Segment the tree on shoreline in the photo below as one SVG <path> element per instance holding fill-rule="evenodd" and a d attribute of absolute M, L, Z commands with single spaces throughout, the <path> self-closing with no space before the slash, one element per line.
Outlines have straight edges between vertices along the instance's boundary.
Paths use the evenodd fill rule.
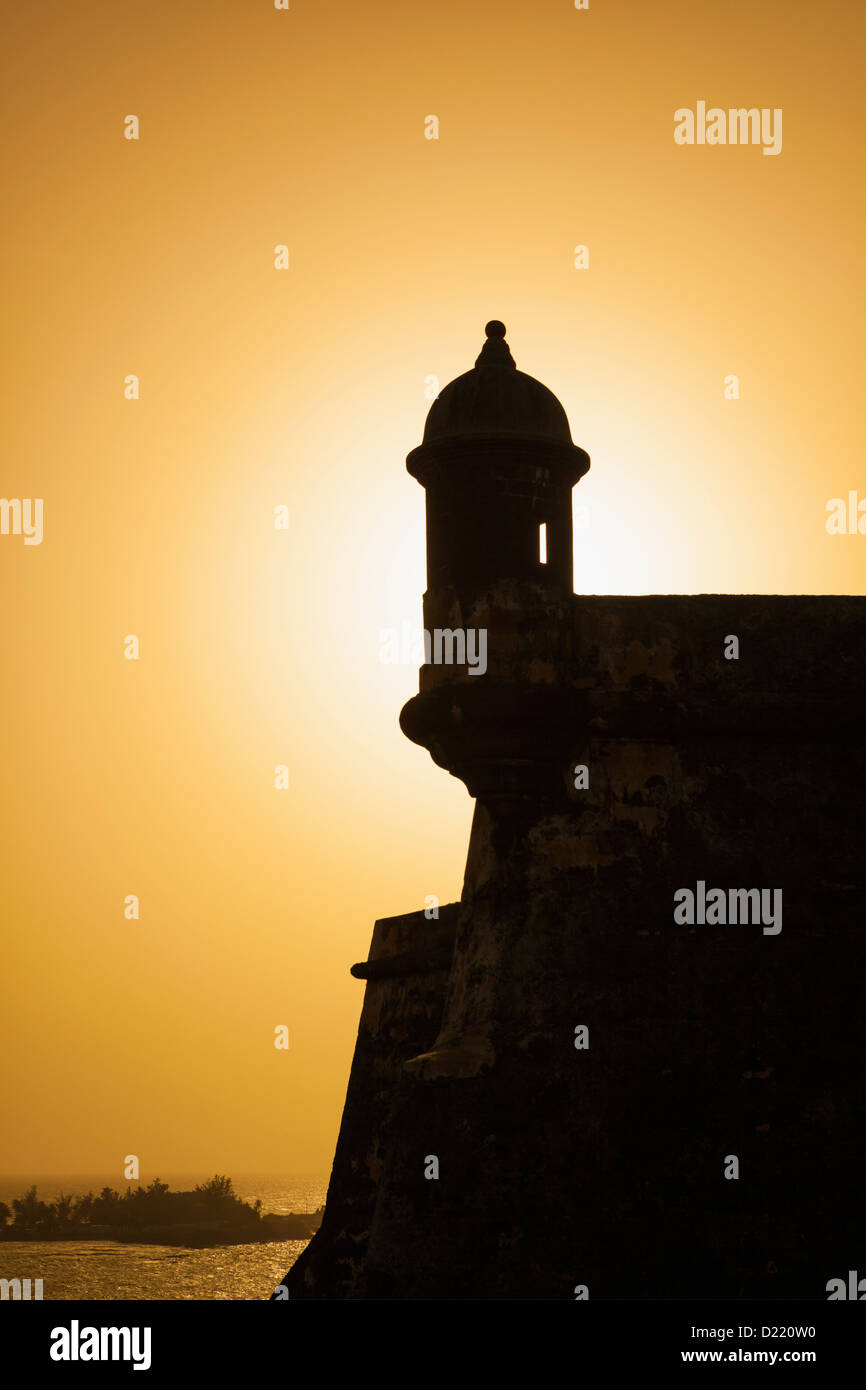
<path fill-rule="evenodd" d="M 81 1230 L 91 1227 L 141 1228 L 158 1226 L 218 1224 L 235 1226 L 257 1226 L 261 1219 L 261 1200 L 252 1205 L 242 1200 L 234 1191 L 231 1178 L 216 1174 L 212 1179 L 196 1186 L 193 1191 L 171 1192 L 168 1184 L 155 1178 L 148 1187 L 127 1188 L 123 1196 L 106 1185 L 97 1197 L 91 1192 L 81 1196 L 72 1196 L 61 1193 L 55 1202 L 46 1203 L 38 1198 L 36 1185 L 31 1186 L 23 1196 L 13 1200 L 14 1219 L 13 1227 L 18 1230 L 49 1235 L 61 1231 Z M 0 1210 L 0 1226 L 6 1225 Z"/>

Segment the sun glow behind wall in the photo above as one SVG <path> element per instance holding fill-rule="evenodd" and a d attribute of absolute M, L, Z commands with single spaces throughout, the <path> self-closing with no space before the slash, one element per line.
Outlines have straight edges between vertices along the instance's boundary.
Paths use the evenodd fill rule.
<path fill-rule="evenodd" d="M 12 268 L 3 495 L 45 498 L 45 542 L 38 548 L 0 537 L 5 598 L 3 715 L 8 744 L 4 882 L 11 943 L 3 965 L 15 1057 L 4 1054 L 6 1135 L 0 1166 L 18 1171 L 104 1170 L 136 1151 L 147 1176 L 161 1168 L 321 1168 L 332 1154 L 362 993 L 346 967 L 366 955 L 373 918 L 459 896 L 472 805 L 465 791 L 398 732 L 398 709 L 417 688 L 416 668 L 380 662 L 380 631 L 422 622 L 425 496 L 403 465 L 424 430 L 426 378 L 444 383 L 473 365 L 488 318 L 502 318 L 517 365 L 556 392 L 593 467 L 576 488 L 575 585 L 578 592 L 863 592 L 865 538 L 826 535 L 825 502 L 865 483 L 854 413 L 861 399 L 860 175 L 851 165 L 862 134 L 862 10 L 856 3 L 596 4 L 581 14 L 564 3 L 296 4 L 285 14 L 256 3 L 107 3 L 10 10 L 7 121 L 13 132 L 7 262 Z M 784 108 L 784 152 L 676 147 L 672 112 L 697 100 Z M 141 141 L 122 140 L 126 113 L 141 116 Z M 123 661 L 125 634 L 140 635 L 141 661 Z M 123 920 L 126 894 L 141 895 L 141 921 Z M 140 375 L 141 400 L 124 401 L 123 378 Z M 287 1055 L 271 1046 L 278 1023 L 291 1029 Z M 277 763 L 290 767 L 289 792 L 272 788 Z M 290 270 L 275 271 L 273 247 L 290 246 Z M 724 399 L 726 374 L 740 376 L 740 400 Z M 574 245 L 589 246 L 590 269 L 574 269 Z M 429 112 L 440 117 L 439 141 L 422 135 Z M 289 507 L 288 532 L 273 529 L 278 504 Z"/>

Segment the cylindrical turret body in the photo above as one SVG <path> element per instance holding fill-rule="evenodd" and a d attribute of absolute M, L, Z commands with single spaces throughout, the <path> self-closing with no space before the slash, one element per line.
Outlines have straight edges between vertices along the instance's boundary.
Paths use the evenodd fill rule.
<path fill-rule="evenodd" d="M 472 795 L 537 791 L 551 780 L 552 768 L 564 746 L 556 731 L 568 721 L 573 692 L 572 488 L 589 467 L 588 454 L 573 444 L 565 412 L 556 397 L 538 381 L 517 370 L 498 320 L 487 324 L 487 340 L 473 369 L 445 387 L 430 410 L 422 444 L 408 455 L 407 469 L 425 487 L 427 508 L 427 590 L 423 599 L 427 657 L 420 674 L 420 693 L 402 710 L 401 726 L 408 737 L 428 748 L 435 761 L 466 782 Z"/>

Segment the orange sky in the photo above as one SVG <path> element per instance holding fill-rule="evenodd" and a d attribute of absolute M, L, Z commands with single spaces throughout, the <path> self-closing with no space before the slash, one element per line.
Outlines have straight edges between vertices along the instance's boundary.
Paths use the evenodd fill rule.
<path fill-rule="evenodd" d="M 2 712 L 5 737 L 2 1172 L 116 1171 L 135 1152 L 146 1180 L 162 1170 L 323 1172 L 331 1161 L 363 993 L 347 966 L 366 956 L 373 919 L 459 896 L 472 805 L 464 789 L 400 734 L 396 716 L 417 685 L 417 669 L 379 662 L 380 630 L 420 622 L 424 577 L 423 492 L 403 468 L 424 427 L 426 377 L 444 382 L 473 365 L 487 318 L 503 318 L 516 363 L 558 394 L 593 468 L 577 489 L 575 584 L 579 592 L 866 592 L 866 537 L 826 534 L 826 501 L 866 486 L 861 454 L 865 8 L 858 0 L 594 1 L 581 13 L 567 0 L 443 0 L 430 4 L 246 0 L 93 1 L 76 6 L 5 5 L 7 174 L 4 498 L 44 498 L 43 544 L 0 534 L 4 598 Z M 783 108 L 783 152 L 674 144 L 674 111 L 697 104 Z M 289 765 L 289 791 L 273 789 L 274 765 Z M 290 1051 L 273 1049 L 275 1025 L 290 1027 Z M 139 115 L 140 140 L 122 138 L 126 115 Z M 125 896 L 140 896 L 140 921 L 124 919 Z M 140 376 L 140 400 L 123 399 L 127 374 Z M 123 659 L 126 635 L 140 637 L 140 660 Z M 740 400 L 724 399 L 726 375 L 740 376 Z M 290 269 L 274 269 L 274 246 L 289 246 Z M 573 268 L 575 245 L 589 246 L 589 270 Z M 289 531 L 273 529 L 277 505 L 289 507 Z M 424 139 L 429 114 L 440 119 L 439 140 Z"/>

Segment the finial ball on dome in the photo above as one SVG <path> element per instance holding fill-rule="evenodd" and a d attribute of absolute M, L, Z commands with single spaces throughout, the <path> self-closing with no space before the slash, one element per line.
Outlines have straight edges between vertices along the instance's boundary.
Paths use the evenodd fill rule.
<path fill-rule="evenodd" d="M 485 329 L 486 337 L 494 339 L 504 339 L 506 334 L 506 327 L 501 321 L 493 320 L 487 323 Z"/>

